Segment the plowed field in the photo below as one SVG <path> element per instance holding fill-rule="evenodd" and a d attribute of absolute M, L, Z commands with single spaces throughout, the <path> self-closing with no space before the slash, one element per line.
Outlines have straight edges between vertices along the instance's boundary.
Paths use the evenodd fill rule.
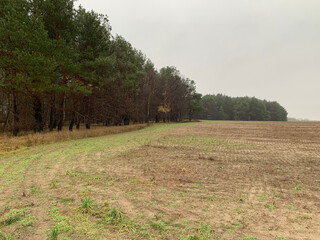
<path fill-rule="evenodd" d="M 241 239 L 320 240 L 320 123 L 229 122 L 208 122 L 155 125 L 139 131 L 38 146 L 0 155 L 0 239 L 213 239 L 243 240 Z"/>

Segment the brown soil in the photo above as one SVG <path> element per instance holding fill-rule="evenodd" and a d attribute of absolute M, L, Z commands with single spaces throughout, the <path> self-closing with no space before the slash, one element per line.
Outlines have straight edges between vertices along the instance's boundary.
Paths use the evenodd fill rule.
<path fill-rule="evenodd" d="M 36 162 L 28 167 L 20 184 L 19 193 L 25 195 L 16 200 L 32 206 L 32 214 L 38 218 L 34 231 L 20 234 L 20 239 L 45 239 L 46 230 L 50 229 L 54 223 L 48 216 L 48 207 L 51 201 L 66 198 L 75 198 L 72 208 L 65 208 L 60 204 L 61 209 L 67 216 L 75 206 L 79 206 L 83 197 L 89 195 L 100 205 L 107 200 L 114 206 L 121 209 L 129 218 L 141 223 L 170 220 L 170 225 L 196 226 L 200 223 L 212 225 L 212 239 L 261 239 L 318 240 L 320 235 L 320 123 L 218 122 L 206 122 L 198 124 L 186 124 L 169 131 L 156 134 L 152 140 L 145 144 L 131 143 L 126 149 L 118 148 L 99 149 L 89 156 L 79 156 L 72 160 L 65 161 L 62 157 L 58 161 Z M 112 231 L 99 237 L 106 239 L 131 239 L 129 235 Z M 41 197 L 30 193 L 29 188 L 35 185 L 40 185 L 42 194 L 51 193 L 51 197 Z M 8 196 L 14 193 L 14 189 L 9 188 L 0 194 L 0 204 L 8 203 Z M 179 239 L 179 232 L 174 228 L 173 233 L 165 236 L 154 233 L 157 239 Z M 84 174 L 74 177 L 66 176 L 66 169 L 73 169 Z M 50 189 L 50 181 L 54 178 L 59 179 L 57 189 Z M 93 191 L 87 194 L 82 191 L 88 187 Z M 73 239 L 85 239 L 74 234 Z M 146 217 L 137 219 L 138 215 Z"/>

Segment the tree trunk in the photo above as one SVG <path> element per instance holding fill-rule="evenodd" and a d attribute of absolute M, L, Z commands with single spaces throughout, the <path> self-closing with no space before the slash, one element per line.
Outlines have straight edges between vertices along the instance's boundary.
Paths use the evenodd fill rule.
<path fill-rule="evenodd" d="M 53 96 L 51 98 L 51 106 L 50 113 L 49 128 L 50 131 L 53 131 L 54 128 L 56 128 L 56 116 L 55 101 L 55 94 L 53 94 Z"/>
<path fill-rule="evenodd" d="M 18 135 L 19 131 L 19 119 L 17 105 L 16 96 L 17 95 L 13 94 L 13 127 L 14 125 L 13 131 L 13 135 L 16 136 Z"/>
<path fill-rule="evenodd" d="M 129 125 L 130 123 L 130 119 L 127 115 L 124 119 L 124 125 Z"/>
<path fill-rule="evenodd" d="M 63 126 L 64 116 L 64 106 L 65 96 L 65 92 L 64 92 L 60 95 L 59 106 L 59 113 L 58 120 L 59 118 L 58 127 L 58 131 L 61 131 Z M 64 73 L 62 83 L 62 85 L 65 85 L 67 82 L 67 77 L 66 73 Z"/>
<path fill-rule="evenodd" d="M 148 95 L 147 108 L 147 116 L 146 123 L 149 123 L 150 115 L 150 99 L 151 95 L 150 97 L 151 94 Z"/>
<path fill-rule="evenodd" d="M 33 105 L 34 115 L 35 121 L 34 132 L 39 132 L 43 131 L 42 112 L 42 107 L 41 102 L 39 98 L 40 97 L 34 96 L 33 99 Z"/>
<path fill-rule="evenodd" d="M 79 130 L 80 128 L 80 118 L 78 113 L 77 112 L 76 125 L 76 129 Z"/>
<path fill-rule="evenodd" d="M 75 123 L 75 114 L 73 111 L 72 116 L 72 118 L 70 123 L 69 126 L 69 131 L 72 131 L 73 129 L 73 127 Z"/>
<path fill-rule="evenodd" d="M 58 127 L 58 131 L 61 131 L 63 126 L 63 119 L 64 121 L 63 116 L 64 116 L 63 111 L 64 101 L 65 93 L 62 93 L 60 97 L 59 106 L 59 113 L 58 120 L 59 118 Z"/>

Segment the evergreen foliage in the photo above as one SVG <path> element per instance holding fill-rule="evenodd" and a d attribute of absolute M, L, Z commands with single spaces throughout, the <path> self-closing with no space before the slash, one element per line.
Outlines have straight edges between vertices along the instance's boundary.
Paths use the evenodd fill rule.
<path fill-rule="evenodd" d="M 213 120 L 230 120 L 253 121 L 287 121 L 287 112 L 279 103 L 275 102 L 269 102 L 265 100 L 260 100 L 254 97 L 239 97 L 233 98 L 220 94 L 215 95 L 205 95 L 201 100 L 202 107 L 203 109 L 201 113 L 198 117 L 202 119 Z"/>
<path fill-rule="evenodd" d="M 157 70 L 149 59 L 121 36 L 112 36 L 111 29 L 107 16 L 88 11 L 81 7 L 74 9 L 74 0 L 1 0 L 0 5 L 0 126 L 3 131 L 12 131 L 15 136 L 22 130 L 40 132 L 46 128 L 51 131 L 56 128 L 59 132 L 67 123 L 70 131 L 82 124 L 89 128 L 92 123 L 103 123 L 107 125 L 127 125 L 131 122 L 168 121 L 181 121 L 194 118 L 229 120 L 259 120 L 286 121 L 287 114 L 284 108 L 275 102 L 262 101 L 255 98 L 232 98 L 220 94 L 203 96 L 196 92 L 195 82 L 182 76 L 175 67 L 167 67 Z"/>

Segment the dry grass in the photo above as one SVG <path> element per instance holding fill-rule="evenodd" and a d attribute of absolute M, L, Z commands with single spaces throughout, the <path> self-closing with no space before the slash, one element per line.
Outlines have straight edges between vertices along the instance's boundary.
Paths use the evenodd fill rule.
<path fill-rule="evenodd" d="M 148 125 L 146 124 L 134 124 L 136 125 L 107 127 L 103 126 L 92 126 L 90 130 L 86 129 L 75 130 L 71 132 L 66 128 L 60 132 L 55 131 L 53 132 L 35 133 L 31 133 L 21 136 L 16 137 L 6 136 L 0 136 L 0 154 L 3 153 L 8 152 L 22 148 L 57 142 L 79 139 L 91 137 L 95 137 L 126 132 L 137 130 L 144 128 Z"/>

